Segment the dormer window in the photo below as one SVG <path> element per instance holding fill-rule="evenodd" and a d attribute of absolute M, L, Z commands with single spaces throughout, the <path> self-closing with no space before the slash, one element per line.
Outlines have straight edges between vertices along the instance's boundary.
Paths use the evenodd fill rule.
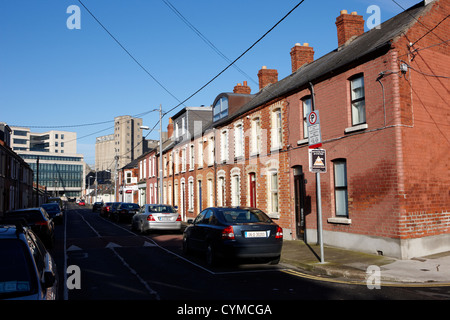
<path fill-rule="evenodd" d="M 227 116 L 228 116 L 228 99 L 225 97 L 221 97 L 216 103 L 213 108 L 213 122 L 217 121 Z"/>

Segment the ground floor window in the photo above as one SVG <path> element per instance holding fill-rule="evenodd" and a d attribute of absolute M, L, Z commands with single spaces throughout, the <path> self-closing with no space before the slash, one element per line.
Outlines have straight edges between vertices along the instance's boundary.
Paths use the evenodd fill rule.
<path fill-rule="evenodd" d="M 334 184 L 335 206 L 335 212 L 336 216 L 343 217 L 348 217 L 348 203 L 347 168 L 346 159 L 339 159 L 334 161 L 333 160 L 334 176 Z"/>

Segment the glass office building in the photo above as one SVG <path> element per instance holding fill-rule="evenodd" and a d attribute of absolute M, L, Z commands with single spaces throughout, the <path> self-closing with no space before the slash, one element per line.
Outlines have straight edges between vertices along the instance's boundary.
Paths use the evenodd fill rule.
<path fill-rule="evenodd" d="M 53 196 L 72 198 L 77 197 L 81 197 L 84 186 L 84 160 L 83 155 L 76 153 L 76 133 L 72 132 L 54 130 L 43 133 L 32 133 L 29 128 L 17 127 L 12 127 L 12 148 L 18 154 L 29 164 L 34 173 L 34 182 L 40 183 L 39 185 L 47 187 L 47 191 Z"/>

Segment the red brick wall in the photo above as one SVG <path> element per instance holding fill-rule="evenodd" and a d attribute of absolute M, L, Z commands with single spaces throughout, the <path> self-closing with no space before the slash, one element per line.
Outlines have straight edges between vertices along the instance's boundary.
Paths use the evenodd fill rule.
<path fill-rule="evenodd" d="M 445 18 L 449 11 L 448 1 L 440 1 L 435 4 L 430 14 L 420 19 L 429 29 L 424 29 L 418 22 L 405 37 L 394 43 L 395 49 L 385 55 L 356 67 L 315 85 L 316 107 L 320 112 L 323 146 L 327 150 L 328 172 L 321 175 L 323 224 L 324 230 L 346 232 L 391 238 L 414 238 L 450 232 L 450 178 L 449 174 L 450 136 L 449 79 L 426 76 L 412 70 L 403 76 L 388 73 L 380 80 L 384 86 L 384 109 L 382 88 L 377 79 L 380 72 L 399 70 L 399 59 L 407 60 L 407 44 L 421 37 L 432 27 Z M 311 213 L 307 214 L 306 225 L 308 229 L 316 229 L 316 192 L 315 175 L 308 172 L 308 145 L 297 146 L 297 141 L 302 139 L 302 118 L 301 99 L 311 92 L 306 89 L 288 98 L 289 142 L 294 147 L 290 153 L 290 166 L 302 165 L 307 181 L 306 192 L 311 201 Z M 335 224 L 327 221 L 335 215 L 332 159 L 345 158 L 347 162 L 349 217 L 351 224 Z M 364 72 L 367 123 L 369 127 L 362 133 L 345 134 L 344 129 L 351 126 L 349 77 L 360 72 Z M 418 51 L 410 65 L 424 73 L 450 76 L 449 45 L 441 45 Z M 449 20 L 445 20 L 434 32 L 420 40 L 414 48 L 426 48 L 449 38 Z M 291 211 L 295 209 L 291 200 Z M 386 113 L 386 126 L 383 122 Z"/>
<path fill-rule="evenodd" d="M 400 197 L 401 205 L 400 238 L 413 238 L 436 235 L 450 232 L 450 107 L 449 103 L 450 73 L 450 43 L 441 43 L 450 37 L 450 19 L 446 18 L 450 10 L 449 1 L 441 1 L 434 2 L 428 14 L 422 16 L 416 24 L 407 32 L 406 37 L 400 39 L 395 45 L 399 53 L 399 63 L 405 63 L 413 67 L 400 80 L 402 122 L 405 126 L 401 130 L 403 161 L 405 169 L 404 174 L 404 195 Z M 413 47 L 409 49 L 408 43 L 414 43 Z"/>

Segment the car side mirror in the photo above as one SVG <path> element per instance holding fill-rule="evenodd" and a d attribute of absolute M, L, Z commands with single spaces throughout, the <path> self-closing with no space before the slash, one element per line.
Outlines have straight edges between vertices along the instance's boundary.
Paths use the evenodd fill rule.
<path fill-rule="evenodd" d="M 194 222 L 194 220 L 192 219 L 188 219 L 187 222 L 189 224 L 193 224 Z"/>

